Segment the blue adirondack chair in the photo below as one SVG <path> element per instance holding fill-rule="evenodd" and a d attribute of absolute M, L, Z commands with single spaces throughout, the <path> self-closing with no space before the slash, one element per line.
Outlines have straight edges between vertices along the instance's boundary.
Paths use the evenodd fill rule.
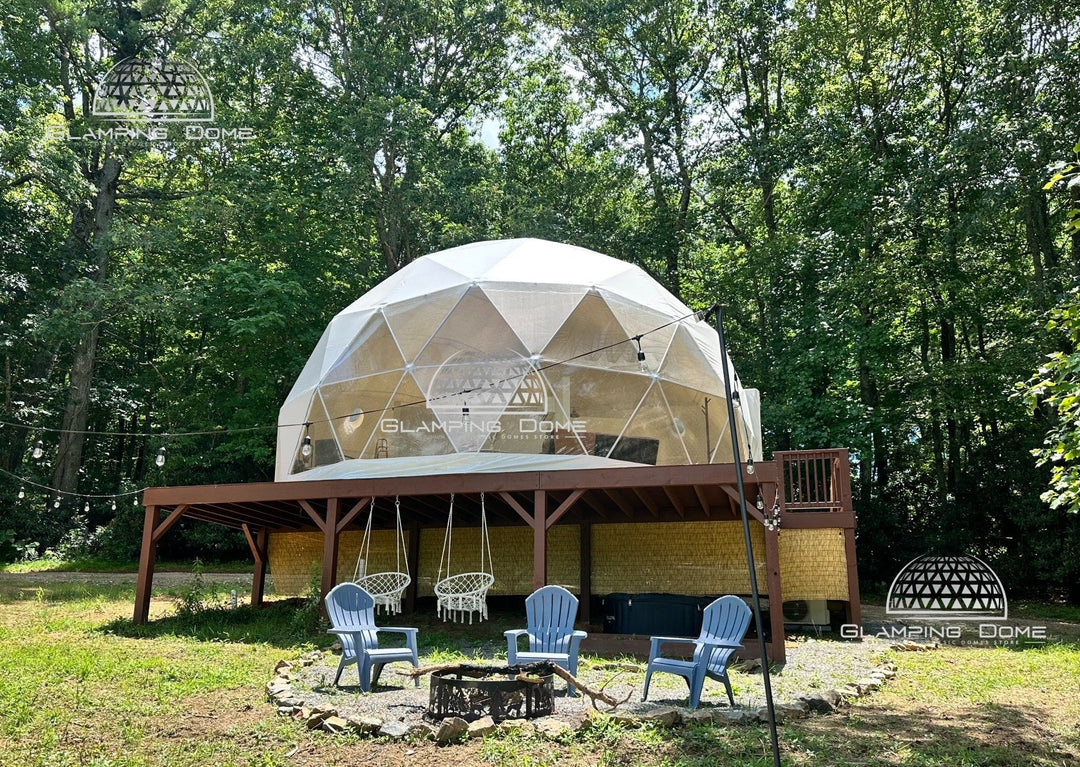
<path fill-rule="evenodd" d="M 418 669 L 417 628 L 376 627 L 374 615 L 375 598 L 361 587 L 352 582 L 344 582 L 332 589 L 326 596 L 326 608 L 332 627 L 328 631 L 338 636 L 342 645 L 342 655 L 334 682 L 337 686 L 345 666 L 357 664 L 361 691 L 370 693 L 371 685 L 377 681 L 385 664 L 398 661 L 408 661 Z M 405 634 L 406 647 L 380 648 L 377 635 L 381 632 Z M 419 686 L 418 676 L 415 685 Z"/>
<path fill-rule="evenodd" d="M 644 684 L 642 701 L 647 699 L 651 675 L 656 671 L 671 673 L 683 677 L 687 682 L 690 692 L 690 708 L 698 707 L 705 677 L 724 682 L 730 705 L 734 706 L 734 699 L 727 671 L 727 667 L 735 651 L 742 647 L 742 640 L 747 630 L 751 616 L 751 610 L 740 597 L 729 595 L 715 600 L 704 608 L 702 628 L 698 638 L 651 636 L 650 654 Z M 694 645 L 692 660 L 661 657 L 661 646 L 666 643 L 688 643 Z"/>
<path fill-rule="evenodd" d="M 534 591 L 526 600 L 527 628 L 505 631 L 508 644 L 508 666 L 548 660 L 565 669 L 572 675 L 576 675 L 580 642 L 588 635 L 585 631 L 573 629 L 579 603 L 577 598 L 562 586 L 550 585 Z M 518 638 L 528 636 L 529 651 L 519 651 Z M 573 687 L 568 685 L 568 694 L 574 695 Z"/>

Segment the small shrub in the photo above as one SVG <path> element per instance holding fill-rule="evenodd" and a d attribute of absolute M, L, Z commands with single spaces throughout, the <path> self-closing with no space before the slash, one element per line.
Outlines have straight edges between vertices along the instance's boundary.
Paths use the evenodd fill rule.
<path fill-rule="evenodd" d="M 312 569 L 306 594 L 302 603 L 293 614 L 290 627 L 294 633 L 309 635 L 320 633 L 328 627 L 328 623 L 323 617 L 321 611 L 322 598 L 321 593 L 321 572 L 318 565 L 314 565 Z"/>

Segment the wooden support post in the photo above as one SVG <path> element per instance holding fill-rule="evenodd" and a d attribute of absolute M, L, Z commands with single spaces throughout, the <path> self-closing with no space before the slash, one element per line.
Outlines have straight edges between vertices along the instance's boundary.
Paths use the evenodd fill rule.
<path fill-rule="evenodd" d="M 251 607 L 261 607 L 263 603 L 266 573 L 268 558 L 268 545 L 269 531 L 266 527 L 258 528 L 253 535 L 250 525 L 244 524 L 242 528 L 254 558 L 254 567 L 251 594 Z"/>
<path fill-rule="evenodd" d="M 410 570 L 411 579 L 405 593 L 405 603 L 404 608 L 407 613 L 412 613 L 415 609 L 415 605 L 418 593 L 420 557 L 420 542 L 421 528 L 418 523 L 410 526 L 408 543 L 407 564 Z"/>
<path fill-rule="evenodd" d="M 846 527 L 843 531 L 845 543 L 845 553 L 847 562 L 848 590 L 848 596 L 846 622 L 852 625 L 861 626 L 861 601 L 858 578 L 855 539 L 855 529 Z"/>
<path fill-rule="evenodd" d="M 591 523 L 583 522 L 580 526 L 579 559 L 580 575 L 579 614 L 580 620 L 586 624 L 591 623 L 591 550 Z"/>
<path fill-rule="evenodd" d="M 534 547 L 533 582 L 534 590 L 541 588 L 546 584 L 546 532 L 547 528 L 546 521 L 546 505 L 547 495 L 545 490 L 535 490 L 534 495 L 534 513 L 532 525 L 533 529 Z"/>
<path fill-rule="evenodd" d="M 144 527 L 137 580 L 133 622 L 138 625 L 145 624 L 148 620 L 153 577 L 156 559 L 156 541 L 154 533 L 160 521 L 160 507 L 151 505 L 145 507 L 144 518 Z"/>
<path fill-rule="evenodd" d="M 783 611 L 783 598 L 780 574 L 779 539 L 779 531 L 772 531 L 765 528 L 765 546 L 766 578 L 770 612 L 771 656 L 769 660 L 774 663 L 786 663 L 786 652 Z"/>
<path fill-rule="evenodd" d="M 324 540 L 322 566 L 320 594 L 323 606 L 325 610 L 325 597 L 336 584 L 339 547 L 339 535 L 338 522 L 341 504 L 340 498 L 329 498 L 327 504 L 327 510 L 325 523 L 323 527 Z"/>

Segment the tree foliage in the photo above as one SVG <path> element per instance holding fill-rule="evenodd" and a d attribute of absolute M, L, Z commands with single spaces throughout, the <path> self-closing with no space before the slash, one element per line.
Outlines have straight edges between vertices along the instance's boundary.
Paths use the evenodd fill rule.
<path fill-rule="evenodd" d="M 54 546 L 74 528 L 121 551 L 134 547 L 131 492 L 152 484 L 263 480 L 272 477 L 275 413 L 330 316 L 383 278 L 424 253 L 478 239 L 535 235 L 586 246 L 642 265 L 694 308 L 724 302 L 733 357 L 744 381 L 761 388 L 766 450 L 845 446 L 852 451 L 863 577 L 886 582 L 908 558 L 928 551 L 977 553 L 1019 582 L 1048 587 L 1080 576 L 1076 526 L 1075 421 L 1076 278 L 1080 275 L 1080 199 L 1069 168 L 1053 168 L 1080 119 L 1080 10 L 1049 0 L 831 0 L 822 3 L 635 0 L 371 2 L 131 0 L 0 0 L 0 354 L 4 362 L 0 451 L 0 536 L 26 551 Z M 215 127 L 234 139 L 85 137 L 102 124 L 91 112 L 95 87 L 124 56 L 196 63 L 215 99 Z M 1022 397 L 1009 396 L 1040 362 Z M 152 459 L 163 445 L 169 460 L 160 470 Z"/>

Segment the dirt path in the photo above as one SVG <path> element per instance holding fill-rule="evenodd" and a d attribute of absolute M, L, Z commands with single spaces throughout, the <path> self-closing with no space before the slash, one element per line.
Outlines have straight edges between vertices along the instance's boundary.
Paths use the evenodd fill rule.
<path fill-rule="evenodd" d="M 24 573 L 0 573 L 0 584 L 37 585 L 56 584 L 136 585 L 137 572 L 75 572 L 43 571 Z M 202 572 L 202 579 L 205 584 L 220 584 L 250 588 L 252 577 L 251 573 L 236 573 Z M 189 571 L 165 571 L 155 573 L 153 580 L 154 588 L 168 588 L 176 586 L 189 585 L 194 582 L 195 575 Z"/>

